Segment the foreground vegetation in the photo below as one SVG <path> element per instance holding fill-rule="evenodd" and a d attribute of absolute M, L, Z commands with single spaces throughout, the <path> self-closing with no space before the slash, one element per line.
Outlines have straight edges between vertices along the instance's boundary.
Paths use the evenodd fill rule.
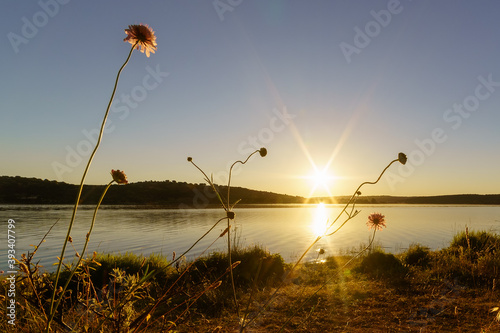
<path fill-rule="evenodd" d="M 69 290 L 53 323 L 53 331 L 100 332 L 237 332 L 240 318 L 251 319 L 262 307 L 278 285 L 284 282 L 275 302 L 247 327 L 247 332 L 362 332 L 368 330 L 374 332 L 499 332 L 500 323 L 496 318 L 498 312 L 490 311 L 500 305 L 500 292 L 497 287 L 500 276 L 500 236 L 491 232 L 465 232 L 455 236 L 447 248 L 437 251 L 431 251 L 417 244 L 397 256 L 374 249 L 351 261 L 352 254 L 330 257 L 320 251 L 317 261 L 303 264 L 283 281 L 289 267 L 278 254 L 271 254 L 259 247 L 232 250 L 235 289 L 242 307 L 236 310 L 227 262 L 227 253 L 216 252 L 188 263 L 182 257 L 169 259 L 159 256 L 142 257 L 132 254 L 96 254 L 83 261 L 69 284 Z M 25 256 L 16 283 L 16 332 L 43 332 L 55 275 L 42 271 Z M 0 300 L 5 303 L 9 281 L 2 279 Z M 13 328 L 6 323 L 6 315 L 2 314 L 1 332 Z M 61 274 L 61 281 L 66 281 L 70 267 Z"/>
<path fill-rule="evenodd" d="M 245 160 L 236 160 L 229 168 L 226 187 L 221 187 L 188 156 L 187 161 L 203 174 L 206 184 L 198 184 L 188 190 L 202 191 L 222 208 L 224 215 L 184 253 L 167 258 L 156 256 L 144 258 L 132 254 L 112 255 L 94 253 L 90 258 L 86 252 L 100 206 L 106 203 L 106 193 L 118 190 L 113 184 L 128 185 L 127 175 L 121 170 L 111 170 L 111 178 L 105 186 L 98 188 L 85 186 L 85 181 L 94 158 L 103 138 L 104 130 L 122 71 L 136 49 L 148 56 L 156 51 L 156 35 L 149 25 L 140 24 L 127 27 L 125 41 L 132 45 L 125 60 L 118 71 L 97 139 L 86 165 L 76 192 L 72 214 L 54 273 L 42 272 L 35 255 L 43 239 L 32 253 L 17 255 L 15 247 L 15 220 L 8 220 L 8 261 L 10 275 L 1 281 L 2 301 L 6 306 L 0 320 L 0 329 L 21 332 L 138 332 L 295 331 L 351 331 L 424 330 L 428 328 L 440 330 L 495 330 L 499 325 L 488 311 L 498 312 L 498 292 L 496 286 L 500 265 L 498 261 L 499 237 L 493 234 L 483 233 L 459 235 L 444 251 L 431 252 L 417 244 L 399 257 L 373 250 L 372 246 L 377 232 L 386 226 L 385 216 L 380 213 L 369 214 L 367 225 L 373 232 L 368 245 L 348 256 L 334 257 L 312 263 L 304 263 L 303 259 L 322 239 L 332 236 L 360 212 L 355 207 L 364 186 L 377 184 L 385 172 L 395 163 L 406 164 L 407 156 L 401 152 L 382 171 L 376 180 L 362 182 L 350 197 L 337 217 L 325 220 L 325 231 L 312 242 L 293 265 L 286 265 L 278 254 L 273 255 L 258 247 L 243 249 L 236 247 L 231 229 L 235 216 L 234 207 L 241 199 L 231 200 L 240 189 L 230 187 L 233 167 L 246 164 L 253 155 L 266 157 L 267 149 L 263 147 L 249 154 Z M 68 263 L 67 248 L 72 242 L 72 233 L 79 205 L 93 194 L 95 208 L 83 248 L 75 251 L 76 260 Z M 228 226 L 216 239 L 227 236 L 227 253 L 216 253 L 187 262 L 183 257 L 223 220 Z M 43 181 L 43 185 L 63 192 L 51 191 L 38 197 L 31 189 L 20 191 L 10 188 L 16 199 L 42 203 L 58 202 L 71 193 L 68 187 Z M 142 197 L 148 202 L 159 195 L 149 186 L 140 190 L 131 186 L 126 189 L 133 198 Z M 15 188 L 18 179 L 5 179 Z M 126 205 L 126 195 L 122 195 L 119 202 Z M 173 204 L 160 197 L 159 204 Z M 265 198 L 284 199 L 265 193 Z M 469 297 L 475 301 L 485 302 L 474 306 Z M 318 259 L 326 253 L 320 249 Z"/>

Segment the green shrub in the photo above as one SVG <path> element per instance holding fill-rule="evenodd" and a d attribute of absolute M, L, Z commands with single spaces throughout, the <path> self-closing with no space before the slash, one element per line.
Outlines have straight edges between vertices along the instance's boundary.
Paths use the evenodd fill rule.
<path fill-rule="evenodd" d="M 375 278 L 400 279 L 406 274 L 407 270 L 399 260 L 395 256 L 391 254 L 387 254 L 381 251 L 377 250 L 365 256 L 359 266 L 355 267 L 355 271 L 363 273 Z"/>
<path fill-rule="evenodd" d="M 470 232 L 465 231 L 460 233 L 455 236 L 449 247 L 439 251 L 435 257 L 434 270 L 436 275 L 441 278 L 457 279 L 462 283 L 472 287 L 483 287 L 481 286 L 493 287 L 494 281 L 500 280 L 500 236 L 496 234 L 484 231 Z"/>
<path fill-rule="evenodd" d="M 467 252 L 476 258 L 484 254 L 488 253 L 492 253 L 500 249 L 500 236 L 496 234 L 485 231 L 474 231 L 468 232 L 467 230 L 456 235 L 455 235 L 449 247 L 450 250 L 458 252 Z"/>
<path fill-rule="evenodd" d="M 421 246 L 420 244 L 412 244 L 401 256 L 403 263 L 407 266 L 429 267 L 430 263 L 430 252 L 428 247 Z"/>
<path fill-rule="evenodd" d="M 137 255 L 133 253 L 126 252 L 125 254 L 97 254 L 94 260 L 101 265 L 91 264 L 93 271 L 91 274 L 94 285 L 100 288 L 101 287 L 109 282 L 109 275 L 115 268 L 119 268 L 129 275 L 139 274 L 139 276 L 143 276 L 147 268 L 148 272 L 155 271 L 154 280 L 165 281 L 172 274 L 173 268 L 169 267 L 167 259 L 159 255 L 152 254 L 148 257 Z"/>
<path fill-rule="evenodd" d="M 239 248 L 233 251 L 231 257 L 233 263 L 239 261 L 241 262 L 233 271 L 236 286 L 244 288 L 252 286 L 259 271 L 258 278 L 255 282 L 260 286 L 272 285 L 280 281 L 284 274 L 285 266 L 283 258 L 278 254 L 271 254 L 266 250 L 258 246 L 254 246 L 241 249 Z M 228 267 L 228 257 L 227 253 L 215 252 L 207 257 L 200 258 L 195 262 L 194 266 L 200 277 L 205 277 L 210 276 L 214 278 L 224 275 Z"/>

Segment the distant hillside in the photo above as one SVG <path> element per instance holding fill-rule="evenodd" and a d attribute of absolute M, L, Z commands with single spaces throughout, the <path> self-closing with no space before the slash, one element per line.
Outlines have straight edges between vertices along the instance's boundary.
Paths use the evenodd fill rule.
<path fill-rule="evenodd" d="M 127 185 L 113 185 L 108 191 L 103 201 L 103 205 L 140 205 L 163 206 L 190 208 L 201 208 L 219 204 L 211 188 L 204 184 L 194 184 L 165 180 L 167 181 L 153 181 L 132 183 Z M 73 204 L 77 194 L 78 186 L 61 182 L 31 178 L 0 176 L 0 204 Z M 238 199 L 243 204 L 279 204 L 304 203 L 304 198 L 296 196 L 285 195 L 269 192 L 252 190 L 238 187 L 232 187 L 230 192 L 232 204 Z M 85 185 L 81 197 L 81 204 L 96 204 L 100 197 L 105 187 L 104 185 Z M 227 186 L 220 186 L 219 190 L 224 196 L 227 192 Z"/>
<path fill-rule="evenodd" d="M 475 194 L 459 194 L 457 195 L 422 196 L 362 196 L 358 198 L 357 203 L 362 204 L 426 204 L 449 205 L 500 205 L 500 194 L 489 194 L 485 195 Z M 340 196 L 333 199 L 327 198 L 315 198 L 313 202 L 338 203 L 345 203 L 351 198 L 347 196 Z"/>
<path fill-rule="evenodd" d="M 166 181 L 152 181 L 132 183 L 127 185 L 112 185 L 103 201 L 103 205 L 135 205 L 157 207 L 203 208 L 219 204 L 211 188 L 204 184 L 195 184 L 165 180 Z M 73 204 L 78 190 L 78 186 L 61 182 L 32 178 L 0 176 L 0 204 Z M 439 204 L 443 205 L 462 204 L 500 205 L 500 194 L 485 195 L 471 194 L 463 194 L 459 195 L 423 196 L 404 197 L 390 196 L 362 196 L 356 201 L 360 204 Z M 239 205 L 250 204 L 298 204 L 305 203 L 306 199 L 301 197 L 247 189 L 239 187 L 231 187 L 231 203 L 240 200 Z M 104 189 L 105 185 L 85 185 L 81 199 L 81 204 L 96 204 Z M 329 203 L 346 203 L 350 197 L 346 196 L 339 196 L 334 198 L 314 198 L 306 201 L 310 203 L 322 202 Z M 225 196 L 228 188 L 220 185 L 219 192 Z"/>

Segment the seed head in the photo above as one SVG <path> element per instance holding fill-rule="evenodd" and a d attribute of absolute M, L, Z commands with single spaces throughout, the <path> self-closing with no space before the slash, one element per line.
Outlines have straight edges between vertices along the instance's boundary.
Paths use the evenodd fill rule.
<path fill-rule="evenodd" d="M 209 290 L 218 288 L 222 283 L 222 281 L 218 281 L 214 283 L 207 289 Z"/>
<path fill-rule="evenodd" d="M 407 161 L 407 155 L 401 152 L 398 155 L 398 159 L 401 164 L 405 165 Z"/>
<path fill-rule="evenodd" d="M 230 270 L 234 270 L 240 263 L 241 265 L 241 261 L 237 261 L 235 262 L 231 265 L 231 266 L 226 269 L 226 273 L 230 271 Z"/>

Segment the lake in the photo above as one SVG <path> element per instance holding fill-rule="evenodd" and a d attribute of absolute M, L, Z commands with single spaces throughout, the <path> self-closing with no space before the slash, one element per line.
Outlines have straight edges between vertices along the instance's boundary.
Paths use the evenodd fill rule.
<path fill-rule="evenodd" d="M 391 253 L 400 253 L 412 243 L 419 243 L 434 250 L 447 247 L 455 234 L 465 230 L 466 225 L 470 230 L 484 230 L 500 233 L 500 206 L 380 205 L 358 205 L 359 214 L 351 220 L 335 235 L 323 238 L 314 247 L 306 259 L 314 259 L 317 255 L 316 249 L 324 248 L 327 254 L 338 254 L 367 244 L 373 232 L 365 224 L 370 213 L 379 212 L 385 215 L 387 228 L 377 232 L 375 242 Z M 179 256 L 226 214 L 222 209 L 194 209 L 190 210 L 168 209 L 152 209 L 110 208 L 104 207 L 99 210 L 89 246 L 88 251 L 132 253 L 145 255 L 159 253 L 171 258 L 173 250 Z M 235 208 L 236 217 L 230 230 L 240 245 L 261 245 L 273 253 L 280 253 L 287 262 L 292 262 L 311 244 L 326 221 L 334 219 L 344 206 L 338 205 L 284 205 L 276 206 L 270 205 L 265 207 Z M 8 219 L 16 220 L 16 257 L 20 258 L 21 254 L 34 249 L 32 245 L 37 245 L 55 222 L 59 221 L 48 235 L 35 257 L 48 271 L 53 271 L 63 243 L 72 211 L 72 206 L 38 206 L 0 205 L 1 228 L 6 236 Z M 67 246 L 65 258 L 74 258 L 75 251 L 81 251 L 93 214 L 93 207 L 82 206 L 78 211 L 72 233 L 73 243 Z M 226 240 L 217 237 L 227 226 L 226 219 L 217 225 L 186 257 L 190 260 L 204 252 L 227 249 Z M 7 271 L 7 243 L 4 236 L 0 248 L 0 270 Z M 208 246 L 215 241 L 207 251 Z"/>

